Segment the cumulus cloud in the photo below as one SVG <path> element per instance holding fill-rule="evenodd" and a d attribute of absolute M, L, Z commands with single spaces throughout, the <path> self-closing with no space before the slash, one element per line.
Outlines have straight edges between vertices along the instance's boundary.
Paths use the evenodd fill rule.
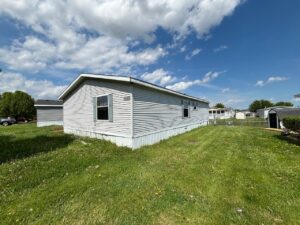
<path fill-rule="evenodd" d="M 219 77 L 223 72 L 207 72 L 202 79 L 200 79 L 189 81 L 181 81 L 171 85 L 168 85 L 167 88 L 170 89 L 177 91 L 183 91 L 195 85 L 203 85 L 207 84 L 213 80 Z"/>
<path fill-rule="evenodd" d="M 214 49 L 213 52 L 217 53 L 218 52 L 223 51 L 229 48 L 228 47 L 227 45 L 223 45 L 219 46 L 219 47 Z"/>
<path fill-rule="evenodd" d="M 255 85 L 255 86 L 259 86 L 261 87 L 274 82 L 279 82 L 287 80 L 287 77 L 277 76 L 273 76 L 269 77 L 266 81 L 262 80 L 257 81 Z"/>
<path fill-rule="evenodd" d="M 186 55 L 185 59 L 188 60 L 189 60 L 193 57 L 199 54 L 202 50 L 198 48 L 194 49 L 189 55 Z"/>
<path fill-rule="evenodd" d="M 23 75 L 19 73 L 5 72 L 1 72 L 0 75 L 1 84 L 0 87 L 0 93 L 8 91 L 12 92 L 18 90 L 24 91 L 30 94 L 35 98 L 43 98 L 56 99 L 58 96 L 67 86 L 63 85 L 56 85 L 52 82 L 47 80 L 38 80 L 28 79 Z"/>
<path fill-rule="evenodd" d="M 165 69 L 160 68 L 150 73 L 145 73 L 141 75 L 141 78 L 146 81 L 153 83 L 156 83 L 162 86 L 164 86 L 167 84 L 169 84 L 176 81 L 176 77 L 172 76 L 169 72 L 164 70 Z"/>
<path fill-rule="evenodd" d="M 133 65 L 148 65 L 154 63 L 166 54 L 166 50 L 159 46 L 154 47 L 132 50 L 132 46 L 141 47 L 139 40 L 150 44 L 156 39 L 155 32 L 159 27 L 173 35 L 174 39 L 183 38 L 193 32 L 200 38 L 205 37 L 213 27 L 221 23 L 224 17 L 231 15 L 242 0 L 189 0 L 185 1 L 159 0 L 88 0 L 84 1 L 78 0 L 69 1 L 51 0 L 21 0 L 17 1 L 1 0 L 0 15 L 8 15 L 34 31 L 31 35 L 23 40 L 15 40 L 11 45 L 0 48 L 0 60 L 13 69 L 39 71 L 51 66 L 71 69 L 75 68 L 106 71 L 110 71 L 116 68 L 129 67 Z"/>

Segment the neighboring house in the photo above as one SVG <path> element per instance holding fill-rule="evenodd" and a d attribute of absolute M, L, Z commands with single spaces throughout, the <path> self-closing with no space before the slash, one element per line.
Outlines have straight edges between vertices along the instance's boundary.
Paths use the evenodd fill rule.
<path fill-rule="evenodd" d="M 246 116 L 244 112 L 238 112 L 235 114 L 235 118 L 238 119 L 246 119 Z"/>
<path fill-rule="evenodd" d="M 245 117 L 255 117 L 256 115 L 256 113 L 252 112 L 248 109 L 245 109 L 237 111 L 243 113 L 244 113 Z"/>
<path fill-rule="evenodd" d="M 258 117 L 266 119 L 268 119 L 269 111 L 273 109 L 278 109 L 287 108 L 291 108 L 293 107 L 281 106 L 275 106 L 273 107 L 266 108 L 260 109 L 258 109 L 256 113 Z"/>
<path fill-rule="evenodd" d="M 37 113 L 37 126 L 39 127 L 53 125 L 63 125 L 63 103 L 62 101 L 52 100 L 37 100 L 34 106 L 36 107 Z"/>
<path fill-rule="evenodd" d="M 280 108 L 276 109 L 271 109 L 269 112 L 268 120 L 268 124 L 269 128 L 276 128 L 281 129 L 285 128 L 282 122 L 283 118 L 290 116 L 300 116 L 300 108 Z"/>
<path fill-rule="evenodd" d="M 63 101 L 63 114 L 64 132 L 78 135 L 91 137 L 108 140 L 115 143 L 120 146 L 126 146 L 135 149 L 145 145 L 149 145 L 170 137 L 190 130 L 194 128 L 208 124 L 208 115 L 209 102 L 202 99 L 190 96 L 130 77 L 87 74 L 81 74 L 77 79 L 73 81 L 67 89 L 60 95 L 59 99 Z"/>
<path fill-rule="evenodd" d="M 233 118 L 235 114 L 234 110 L 230 108 L 215 108 L 213 107 L 209 109 L 209 119 L 226 119 Z"/>

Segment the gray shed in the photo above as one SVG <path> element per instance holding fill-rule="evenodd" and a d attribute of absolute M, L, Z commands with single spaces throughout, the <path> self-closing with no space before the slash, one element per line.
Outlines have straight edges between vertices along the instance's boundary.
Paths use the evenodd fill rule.
<path fill-rule="evenodd" d="M 115 143 L 120 146 L 126 146 L 134 149 L 145 145 L 149 145 L 170 137 L 190 130 L 197 127 L 207 125 L 209 115 L 208 111 L 209 107 L 209 102 L 205 100 L 168 89 L 131 77 L 88 74 L 81 74 L 61 95 L 58 99 L 63 100 L 63 114 L 64 132 L 78 135 L 91 137 L 108 140 Z"/>
<path fill-rule="evenodd" d="M 268 122 L 269 127 L 272 128 L 276 128 L 280 129 L 285 128 L 282 122 L 283 118 L 290 116 L 300 116 L 300 108 L 282 108 L 278 109 L 273 109 L 269 111 Z"/>
<path fill-rule="evenodd" d="M 37 113 L 37 125 L 38 127 L 54 125 L 63 125 L 63 102 L 58 100 L 37 100 L 34 106 L 36 107 Z"/>

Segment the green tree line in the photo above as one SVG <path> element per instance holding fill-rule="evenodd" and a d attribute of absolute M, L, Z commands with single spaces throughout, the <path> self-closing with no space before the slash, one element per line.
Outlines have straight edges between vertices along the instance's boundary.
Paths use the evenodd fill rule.
<path fill-rule="evenodd" d="M 35 115 L 34 100 L 30 95 L 24 92 L 20 91 L 16 91 L 14 92 L 5 92 L 1 94 L 0 95 L 0 115 L 3 117 L 12 117 L 16 118 L 20 117 L 31 118 Z"/>
<path fill-rule="evenodd" d="M 271 107 L 278 106 L 287 106 L 291 107 L 294 105 L 290 102 L 286 102 L 282 101 L 275 103 L 270 102 L 272 101 L 261 99 L 263 100 L 256 100 L 251 103 L 249 107 L 249 110 L 253 112 L 255 112 L 259 109 Z"/>

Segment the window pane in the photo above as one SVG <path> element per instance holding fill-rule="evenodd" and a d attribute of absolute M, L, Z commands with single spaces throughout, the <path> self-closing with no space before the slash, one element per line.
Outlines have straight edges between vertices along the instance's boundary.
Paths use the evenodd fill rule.
<path fill-rule="evenodd" d="M 188 112 L 189 114 L 188 109 L 188 108 L 184 108 L 184 117 L 188 117 Z"/>
<path fill-rule="evenodd" d="M 108 120 L 108 107 L 100 107 L 102 108 L 97 108 L 97 119 L 100 120 Z"/>
<path fill-rule="evenodd" d="M 108 106 L 108 96 L 100 96 L 102 97 L 98 97 L 97 100 L 97 104 L 98 108 L 100 106 Z"/>

